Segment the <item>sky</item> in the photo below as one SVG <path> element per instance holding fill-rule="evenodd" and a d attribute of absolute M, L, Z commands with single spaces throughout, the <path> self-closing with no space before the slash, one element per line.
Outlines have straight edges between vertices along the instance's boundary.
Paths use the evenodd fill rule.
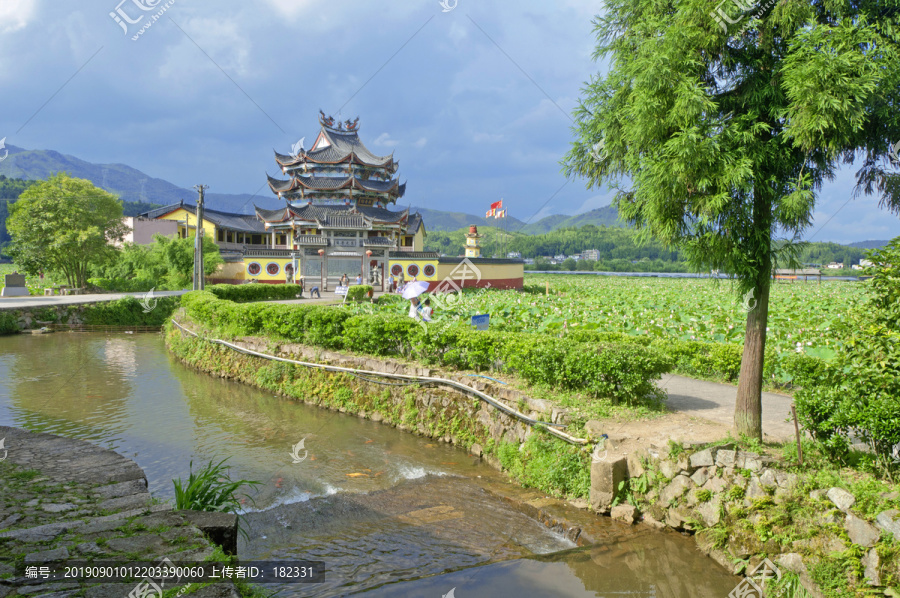
<path fill-rule="evenodd" d="M 514 3 L 491 0 L 409 0 L 373 1 L 272 0 L 203 2 L 199 0 L 0 0 L 0 137 L 20 148 L 53 150 L 96 163 L 123 163 L 182 187 L 205 184 L 215 193 L 261 193 L 260 206 L 276 207 L 277 201 L 264 187 L 267 173 L 280 176 L 272 151 L 286 153 L 303 137 L 308 149 L 319 130 L 319 109 L 342 120 L 360 118 L 360 138 L 376 154 L 394 153 L 408 190 L 401 203 L 426 208 L 480 214 L 501 197 L 510 215 L 529 222 L 551 214 L 575 214 L 610 204 L 613 194 L 606 189 L 587 189 L 583 179 L 565 179 L 560 162 L 574 140 L 572 114 L 585 82 L 606 68 L 591 58 L 596 42 L 591 21 L 603 4 L 578 0 L 521 0 Z M 846 242 L 900 236 L 900 220 L 865 197 L 851 200 L 855 170 L 851 165 L 821 191 L 807 240 Z"/>

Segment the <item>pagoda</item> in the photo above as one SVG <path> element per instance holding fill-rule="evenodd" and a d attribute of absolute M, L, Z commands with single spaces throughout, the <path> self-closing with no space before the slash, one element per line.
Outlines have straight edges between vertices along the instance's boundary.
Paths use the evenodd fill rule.
<path fill-rule="evenodd" d="M 320 130 L 309 151 L 302 147 L 302 140 L 292 150 L 292 154 L 275 153 L 275 160 L 286 180 L 268 176 L 269 189 L 285 202 L 285 208 L 269 210 L 256 207 L 257 217 L 263 221 L 266 231 L 286 236 L 296 265 L 294 269 L 308 281 L 320 281 L 325 288 L 334 286 L 344 273 L 352 279 L 361 274 L 366 282 L 382 286 L 389 253 L 421 251 L 424 244 L 424 228 L 421 215 L 387 208 L 405 195 L 406 185 L 396 177 L 399 166 L 392 155 L 379 156 L 371 152 L 359 139 L 359 118 L 340 122 L 320 111 Z"/>

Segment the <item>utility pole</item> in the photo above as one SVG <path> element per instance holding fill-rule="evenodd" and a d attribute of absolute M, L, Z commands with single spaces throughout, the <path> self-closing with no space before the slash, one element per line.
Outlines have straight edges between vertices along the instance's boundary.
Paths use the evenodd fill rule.
<path fill-rule="evenodd" d="M 196 185 L 194 188 L 198 190 L 199 195 L 196 212 L 196 226 L 194 258 L 193 283 L 193 290 L 203 290 L 205 277 L 204 272 L 203 257 L 202 230 L 203 214 L 204 192 L 209 186 L 203 185 Z"/>

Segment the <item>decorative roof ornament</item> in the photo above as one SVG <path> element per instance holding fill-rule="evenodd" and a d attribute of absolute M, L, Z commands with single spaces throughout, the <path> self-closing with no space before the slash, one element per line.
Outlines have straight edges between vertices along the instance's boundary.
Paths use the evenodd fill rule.
<path fill-rule="evenodd" d="M 352 121 L 348 119 L 345 121 L 337 121 L 331 116 L 326 116 L 320 108 L 320 115 L 319 122 L 325 127 L 333 131 L 346 132 L 356 132 L 359 128 L 359 117 Z"/>
<path fill-rule="evenodd" d="M 320 123 L 325 126 L 330 128 L 334 125 L 334 121 L 333 117 L 326 116 L 320 108 Z"/>

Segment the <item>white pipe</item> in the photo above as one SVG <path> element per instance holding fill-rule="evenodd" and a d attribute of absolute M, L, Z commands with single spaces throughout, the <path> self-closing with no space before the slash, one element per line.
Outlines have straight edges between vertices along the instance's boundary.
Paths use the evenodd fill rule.
<path fill-rule="evenodd" d="M 532 426 L 541 425 L 541 422 L 528 417 L 480 391 L 458 382 L 441 378 L 429 377 L 419 377 L 400 374 L 395 374 L 351 368 L 298 361 L 253 351 L 219 339 L 207 339 L 185 328 L 173 319 L 173 324 L 183 331 L 208 342 L 222 345 L 242 353 L 267 359 L 330 371 L 346 373 L 359 373 L 389 378 L 446 385 L 475 395 L 494 407 Z M 574 437 L 551 427 L 546 427 L 547 432 L 569 443 L 582 445 L 588 444 L 589 440 Z"/>

